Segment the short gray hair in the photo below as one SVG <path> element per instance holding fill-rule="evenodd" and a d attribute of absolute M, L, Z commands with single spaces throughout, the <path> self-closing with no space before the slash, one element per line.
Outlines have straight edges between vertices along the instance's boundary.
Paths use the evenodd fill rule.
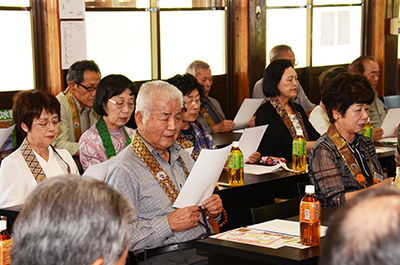
<path fill-rule="evenodd" d="M 134 211 L 130 202 L 120 193 L 109 186 L 96 180 L 84 178 L 77 176 L 66 175 L 45 180 L 32 192 L 14 224 L 13 243 L 11 255 L 13 265 L 26 264 L 34 265 L 45 264 L 50 265 L 91 264 L 99 258 L 104 258 L 104 265 L 114 265 L 128 245 L 128 224 L 134 219 Z"/>
<path fill-rule="evenodd" d="M 145 83 L 140 87 L 136 102 L 136 109 L 135 114 L 139 111 L 142 113 L 145 121 L 149 119 L 152 112 L 157 101 L 161 99 L 171 101 L 178 101 L 182 109 L 183 107 L 183 96 L 181 91 L 173 85 L 161 80 L 154 81 L 150 81 Z"/>
<path fill-rule="evenodd" d="M 269 59 L 271 63 L 272 61 L 280 58 L 282 52 L 284 51 L 289 52 L 289 51 L 293 52 L 291 47 L 287 45 L 283 44 L 279 45 L 278 45 L 272 48 L 269 54 Z"/>
<path fill-rule="evenodd" d="M 203 61 L 199 60 L 195 60 L 187 67 L 186 72 L 187 73 L 192 74 L 190 75 L 196 76 L 196 71 L 198 68 L 205 69 L 211 69 L 210 65 Z"/>

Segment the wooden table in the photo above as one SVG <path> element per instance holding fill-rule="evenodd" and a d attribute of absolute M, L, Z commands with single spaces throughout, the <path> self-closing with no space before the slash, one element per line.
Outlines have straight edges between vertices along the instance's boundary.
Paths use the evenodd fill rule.
<path fill-rule="evenodd" d="M 284 247 L 277 249 L 270 248 L 223 240 L 211 238 L 207 238 L 199 241 L 197 244 L 198 249 L 208 252 L 209 265 L 219 264 L 217 265 L 231 265 L 246 264 L 259 265 L 257 264 L 296 265 L 301 264 L 314 265 L 318 264 L 318 259 L 320 252 L 320 246 L 304 249 L 298 249 L 290 247 Z M 324 225 L 328 225 L 329 216 L 337 209 L 335 208 L 331 208 L 322 211 L 321 223 Z M 290 218 L 288 220 L 298 220 L 298 216 Z"/>

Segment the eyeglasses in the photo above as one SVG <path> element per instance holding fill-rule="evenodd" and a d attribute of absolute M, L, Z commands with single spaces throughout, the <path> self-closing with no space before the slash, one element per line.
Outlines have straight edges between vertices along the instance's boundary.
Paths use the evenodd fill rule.
<path fill-rule="evenodd" d="M 81 86 L 89 92 L 92 92 L 96 90 L 98 88 L 96 86 L 92 87 L 85 87 L 87 86 L 80 84 L 82 83 L 74 82 L 77 84 L 80 86 Z"/>
<path fill-rule="evenodd" d="M 42 120 L 38 122 L 33 121 L 33 123 L 37 124 L 38 125 L 43 129 L 45 129 L 49 128 L 50 124 L 53 124 L 54 127 L 58 127 L 60 124 L 60 122 L 58 118 L 56 119 L 54 119 L 50 121 L 51 120 L 45 119 L 47 120 Z"/>
<path fill-rule="evenodd" d="M 122 109 L 123 109 L 127 104 L 129 109 L 134 109 L 135 107 L 135 102 L 133 100 L 129 101 L 115 101 L 111 99 L 109 99 L 107 100 L 114 104 L 115 104 L 117 108 Z"/>
<path fill-rule="evenodd" d="M 201 105 L 201 103 L 200 99 L 196 99 L 198 100 L 184 101 L 183 102 L 183 103 L 189 106 L 193 106 L 193 105 L 197 104 Z"/>

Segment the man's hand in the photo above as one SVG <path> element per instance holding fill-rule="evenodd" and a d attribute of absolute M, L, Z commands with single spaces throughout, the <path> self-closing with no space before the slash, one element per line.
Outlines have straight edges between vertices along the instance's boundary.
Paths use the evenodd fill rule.
<path fill-rule="evenodd" d="M 253 116 L 246 125 L 247 128 L 255 127 L 255 116 Z"/>
<path fill-rule="evenodd" d="M 202 209 L 207 211 L 210 217 L 216 217 L 220 215 L 223 209 L 222 202 L 221 198 L 217 194 L 213 194 L 202 203 Z"/>
<path fill-rule="evenodd" d="M 189 206 L 184 208 L 183 208 L 175 210 L 175 211 L 168 215 L 168 220 L 172 231 L 176 232 L 185 231 L 193 228 L 198 226 L 198 222 L 200 221 L 200 214 L 197 206 Z"/>
<path fill-rule="evenodd" d="M 384 132 L 382 128 L 373 128 L 373 140 L 374 142 L 378 142 L 381 138 L 382 140 L 382 138 Z"/>
<path fill-rule="evenodd" d="M 233 127 L 236 124 L 231 120 L 223 120 L 223 121 L 213 126 L 212 125 L 212 129 L 213 133 L 223 132 L 227 132 L 231 131 Z"/>

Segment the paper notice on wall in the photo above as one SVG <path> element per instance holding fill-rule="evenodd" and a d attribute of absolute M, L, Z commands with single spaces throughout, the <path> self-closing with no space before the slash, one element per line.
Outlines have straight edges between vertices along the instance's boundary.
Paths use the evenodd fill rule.
<path fill-rule="evenodd" d="M 83 0 L 59 0 L 59 5 L 60 19 L 83 19 L 85 16 L 85 1 Z"/>
<path fill-rule="evenodd" d="M 335 23 L 335 16 L 334 12 L 322 12 L 321 15 L 321 33 L 320 46 L 333 46 L 334 44 Z"/>
<path fill-rule="evenodd" d="M 341 11 L 339 12 L 338 13 L 338 34 L 337 45 L 345 45 L 350 44 L 350 11 Z"/>
<path fill-rule="evenodd" d="M 68 69 L 75 62 L 81 60 L 87 60 L 86 41 L 86 26 L 84 21 L 61 21 L 61 41 L 62 63 L 62 69 Z"/>

